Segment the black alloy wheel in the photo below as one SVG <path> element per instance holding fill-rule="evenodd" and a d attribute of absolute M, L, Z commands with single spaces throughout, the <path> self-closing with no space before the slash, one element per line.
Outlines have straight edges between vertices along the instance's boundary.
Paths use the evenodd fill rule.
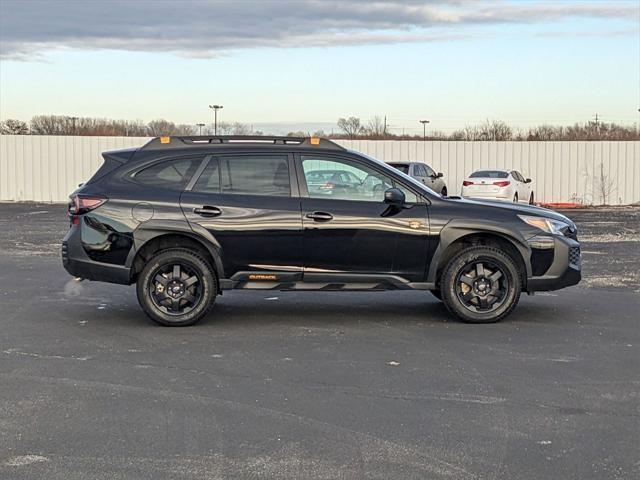
<path fill-rule="evenodd" d="M 160 266 L 149 278 L 149 293 L 155 306 L 162 311 L 170 315 L 183 315 L 191 311 L 199 302 L 202 296 L 202 280 L 198 271 L 188 264 L 177 262 L 172 265 L 168 264 Z"/>
<path fill-rule="evenodd" d="M 445 268 L 439 283 L 443 301 L 449 311 L 463 321 L 473 323 L 490 323 L 499 321 L 510 313 L 518 303 L 521 291 L 522 276 L 517 262 L 507 253 L 503 249 L 492 246 L 479 246 L 467 246 L 451 259 Z"/>
<path fill-rule="evenodd" d="M 465 307 L 473 312 L 491 312 L 497 310 L 503 303 L 507 293 L 509 285 L 508 279 L 504 272 L 498 264 L 489 260 L 486 259 L 468 262 L 459 272 L 456 277 L 455 288 L 459 300 Z"/>
<path fill-rule="evenodd" d="M 185 326 L 194 324 L 207 314 L 214 302 L 217 294 L 217 282 L 215 274 L 208 262 L 201 257 L 197 252 L 183 249 L 169 249 L 160 252 L 148 260 L 137 280 L 137 294 L 139 303 L 147 315 L 156 322 L 165 326 Z"/>

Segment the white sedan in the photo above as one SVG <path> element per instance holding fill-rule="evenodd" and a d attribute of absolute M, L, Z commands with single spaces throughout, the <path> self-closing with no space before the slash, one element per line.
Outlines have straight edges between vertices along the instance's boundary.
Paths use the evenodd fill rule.
<path fill-rule="evenodd" d="M 518 171 L 512 170 L 478 170 L 473 173 L 463 181 L 461 195 L 463 197 L 509 201 L 524 203 L 534 204 L 534 196 L 530 178 L 524 178 Z"/>

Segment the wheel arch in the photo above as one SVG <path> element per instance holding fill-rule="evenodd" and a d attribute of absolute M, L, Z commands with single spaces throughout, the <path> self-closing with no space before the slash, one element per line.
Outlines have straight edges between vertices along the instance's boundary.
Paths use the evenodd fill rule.
<path fill-rule="evenodd" d="M 219 244 L 213 238 L 209 238 L 193 231 L 188 225 L 154 226 L 140 227 L 134 231 L 134 244 L 136 248 L 130 253 L 127 263 L 131 270 L 131 283 L 135 282 L 146 261 L 159 251 L 169 248 L 187 248 L 198 252 L 208 261 L 218 279 L 218 284 L 220 289 L 220 280 L 224 278 L 224 271 Z"/>
<path fill-rule="evenodd" d="M 472 224 L 454 220 L 443 228 L 440 234 L 440 240 L 432 259 L 427 276 L 427 281 L 437 284 L 445 266 L 454 255 L 467 246 L 478 245 L 496 245 L 500 248 L 506 250 L 518 265 L 521 271 L 522 287 L 526 289 L 527 278 L 531 276 L 530 249 L 525 239 L 518 234 L 498 224 L 488 224 L 484 222 L 480 224 Z"/>

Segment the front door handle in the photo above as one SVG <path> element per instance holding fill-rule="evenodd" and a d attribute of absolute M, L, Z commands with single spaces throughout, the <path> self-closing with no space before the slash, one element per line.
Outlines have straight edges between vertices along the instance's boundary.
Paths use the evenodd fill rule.
<path fill-rule="evenodd" d="M 200 208 L 195 208 L 194 207 L 193 212 L 199 215 L 207 217 L 213 217 L 221 215 L 222 211 L 217 207 L 211 206 L 204 206 Z"/>
<path fill-rule="evenodd" d="M 326 212 L 316 211 L 315 212 L 311 212 L 306 214 L 306 217 L 315 221 L 320 222 L 324 222 L 329 221 L 333 219 L 333 215 L 332 214 Z"/>

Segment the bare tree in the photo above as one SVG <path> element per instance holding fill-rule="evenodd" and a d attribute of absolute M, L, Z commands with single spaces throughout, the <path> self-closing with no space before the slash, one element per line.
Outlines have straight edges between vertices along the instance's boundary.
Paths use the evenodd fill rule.
<path fill-rule="evenodd" d="M 504 122 L 497 120 L 489 121 L 488 119 L 485 123 L 479 126 L 481 140 L 504 141 L 512 139 L 512 129 Z"/>
<path fill-rule="evenodd" d="M 8 119 L 0 122 L 0 134 L 7 135 L 25 135 L 29 134 L 29 128 L 26 122 L 20 120 L 14 119 Z"/>
<path fill-rule="evenodd" d="M 367 125 L 365 129 L 367 135 L 374 138 L 385 138 L 387 135 L 387 126 L 385 121 L 383 117 L 378 116 L 374 116 L 368 120 Z"/>
<path fill-rule="evenodd" d="M 147 125 L 148 134 L 151 136 L 164 136 L 175 135 L 179 132 L 175 124 L 175 123 L 162 119 L 157 119 L 149 122 Z"/>
<path fill-rule="evenodd" d="M 71 134 L 71 122 L 69 122 L 65 116 L 49 115 L 41 115 L 35 116 L 31 119 L 31 130 L 32 134 L 41 135 L 67 135 Z"/>
<path fill-rule="evenodd" d="M 306 133 L 300 130 L 298 131 L 292 131 L 288 132 L 286 136 L 291 137 L 304 137 L 308 136 Z"/>
<path fill-rule="evenodd" d="M 349 117 L 347 118 L 339 118 L 337 122 L 337 126 L 341 129 L 348 138 L 353 139 L 362 134 L 364 129 L 359 118 L 355 117 Z"/>
<path fill-rule="evenodd" d="M 238 122 L 234 122 L 232 126 L 232 129 L 231 134 L 234 135 L 254 135 L 254 132 L 251 126 L 249 125 Z"/>
<path fill-rule="evenodd" d="M 601 161 L 599 175 L 596 179 L 597 182 L 596 187 L 601 200 L 602 205 L 609 205 L 609 199 L 615 188 L 615 181 L 605 174 L 604 170 L 604 166 Z"/>
<path fill-rule="evenodd" d="M 454 131 L 448 139 L 451 140 L 457 140 L 472 141 L 483 140 L 483 134 L 481 130 L 478 126 L 472 126 L 466 125 L 463 129 Z"/>

